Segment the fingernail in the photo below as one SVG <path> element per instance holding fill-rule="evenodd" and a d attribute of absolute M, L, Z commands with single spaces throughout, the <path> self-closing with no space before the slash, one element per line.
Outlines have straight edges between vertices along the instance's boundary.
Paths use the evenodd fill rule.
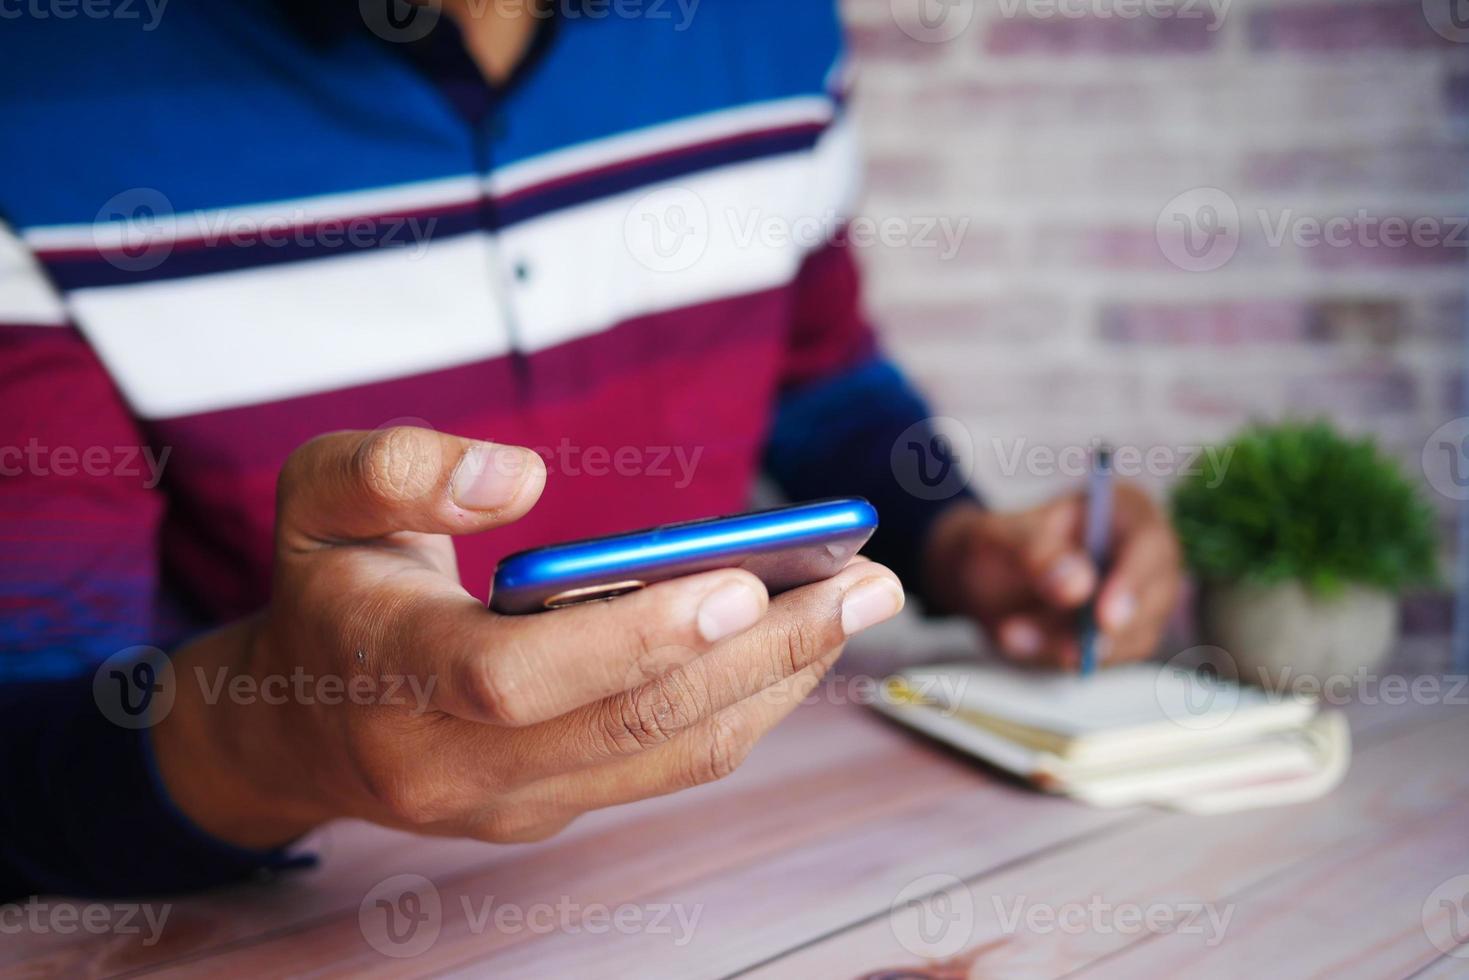
<path fill-rule="evenodd" d="M 1043 642 L 1043 637 L 1038 627 L 1031 622 L 1022 620 L 1007 623 L 1002 630 L 1001 644 L 1006 653 L 1017 659 L 1030 659 L 1040 652 Z"/>
<path fill-rule="evenodd" d="M 1110 598 L 1104 611 L 1104 618 L 1109 629 L 1115 630 L 1123 628 L 1131 621 L 1136 611 L 1136 601 L 1132 593 L 1123 591 L 1115 594 Z"/>
<path fill-rule="evenodd" d="M 1091 571 L 1089 563 L 1078 555 L 1072 554 L 1059 559 L 1047 573 L 1048 584 L 1053 591 L 1062 596 L 1080 600 L 1091 590 Z"/>
<path fill-rule="evenodd" d="M 757 622 L 762 614 L 761 602 L 753 589 L 744 584 L 732 583 L 718 589 L 705 598 L 698 608 L 696 620 L 699 633 L 706 642 L 712 643 L 750 628 Z"/>
<path fill-rule="evenodd" d="M 841 623 L 843 631 L 848 637 L 896 615 L 904 605 L 905 597 L 901 588 L 888 579 L 878 578 L 867 580 L 849 589 L 843 596 L 841 608 Z"/>
<path fill-rule="evenodd" d="M 514 501 L 524 482 L 529 468 L 528 451 L 513 447 L 481 442 L 473 446 L 465 453 L 452 478 L 451 495 L 456 504 L 466 509 L 490 511 L 505 507 Z"/>

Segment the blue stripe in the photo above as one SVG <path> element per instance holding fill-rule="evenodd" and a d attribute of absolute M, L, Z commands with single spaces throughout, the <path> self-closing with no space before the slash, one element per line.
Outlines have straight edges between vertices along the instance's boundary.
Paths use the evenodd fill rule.
<path fill-rule="evenodd" d="M 617 16 L 566 20 L 541 61 L 498 101 L 478 128 L 468 125 L 434 82 L 397 46 L 359 30 L 329 43 L 311 43 L 270 4 L 255 0 L 213 0 L 206 4 L 172 4 L 151 32 L 126 19 L 15 18 L 0 28 L 0 217 L 20 227 L 91 223 L 115 195 L 134 188 L 155 188 L 178 213 L 387 187 L 471 173 L 484 173 L 560 149 L 725 109 L 796 97 L 827 97 L 827 75 L 841 47 L 832 0 L 701 0 L 684 30 L 675 2 L 664 3 L 671 19 Z"/>

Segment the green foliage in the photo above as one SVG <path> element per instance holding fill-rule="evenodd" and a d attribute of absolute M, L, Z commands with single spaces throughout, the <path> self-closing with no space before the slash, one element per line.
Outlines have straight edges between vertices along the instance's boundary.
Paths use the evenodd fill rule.
<path fill-rule="evenodd" d="M 1268 584 L 1295 579 L 1321 594 L 1333 594 L 1350 582 L 1394 591 L 1435 581 L 1435 517 L 1397 466 L 1370 441 L 1342 437 L 1323 422 L 1251 426 L 1230 445 L 1206 455 L 1201 472 L 1180 482 L 1173 495 L 1174 519 L 1189 565 L 1205 580 Z"/>

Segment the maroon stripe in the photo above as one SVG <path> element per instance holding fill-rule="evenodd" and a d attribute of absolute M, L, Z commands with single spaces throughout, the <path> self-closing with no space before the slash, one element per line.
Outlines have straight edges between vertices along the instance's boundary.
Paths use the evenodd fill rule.
<path fill-rule="evenodd" d="M 455 540 L 462 579 L 467 589 L 483 598 L 494 563 L 509 552 L 547 542 L 740 509 L 758 468 L 783 349 L 787 291 L 779 290 L 623 324 L 613 331 L 536 355 L 518 368 L 509 358 L 273 403 L 156 423 L 156 440 L 174 447 L 169 484 L 176 505 L 165 533 L 164 548 L 183 581 L 202 584 L 199 598 L 218 616 L 237 615 L 263 603 L 268 588 L 275 477 L 294 446 L 326 430 L 375 427 L 390 422 L 426 425 L 459 435 L 525 445 L 548 455 L 546 493 L 531 515 L 493 533 Z M 576 472 L 589 453 L 630 452 L 643 472 Z M 685 481 L 675 451 L 698 464 Z"/>

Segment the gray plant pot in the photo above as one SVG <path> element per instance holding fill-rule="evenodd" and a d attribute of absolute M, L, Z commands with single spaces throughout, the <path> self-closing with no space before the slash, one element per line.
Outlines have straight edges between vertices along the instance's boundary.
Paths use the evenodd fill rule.
<path fill-rule="evenodd" d="M 1288 688 L 1306 678 L 1319 684 L 1334 676 L 1354 677 L 1359 671 L 1374 671 L 1383 666 L 1392 654 L 1398 630 L 1398 603 L 1395 595 L 1378 589 L 1350 585 L 1336 597 L 1323 600 L 1296 582 L 1267 586 L 1239 583 L 1205 585 L 1201 599 L 1201 624 L 1205 640 L 1229 653 L 1242 680 L 1272 689 Z"/>

